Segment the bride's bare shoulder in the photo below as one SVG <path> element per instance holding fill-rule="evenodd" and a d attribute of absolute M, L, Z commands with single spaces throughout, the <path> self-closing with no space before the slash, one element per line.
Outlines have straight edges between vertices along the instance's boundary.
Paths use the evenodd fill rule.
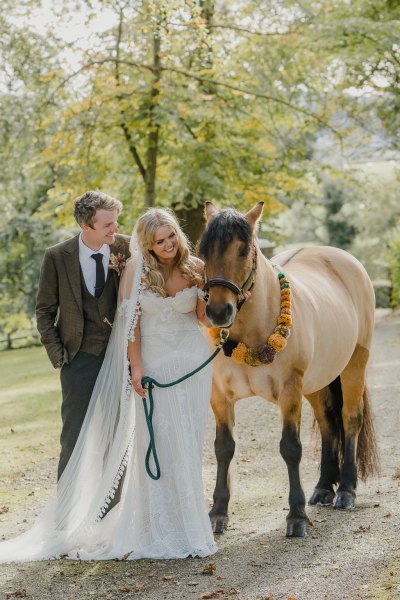
<path fill-rule="evenodd" d="M 204 272 L 204 262 L 199 258 L 195 256 L 191 255 L 190 258 L 191 261 L 194 268 L 196 272 L 202 276 L 203 276 Z"/>

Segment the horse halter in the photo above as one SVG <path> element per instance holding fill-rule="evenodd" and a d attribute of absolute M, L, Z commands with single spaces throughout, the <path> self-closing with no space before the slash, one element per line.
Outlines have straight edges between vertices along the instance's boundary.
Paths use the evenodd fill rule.
<path fill-rule="evenodd" d="M 204 300 L 208 303 L 209 296 L 208 291 L 211 287 L 220 286 L 228 288 L 238 296 L 237 303 L 237 311 L 240 310 L 245 300 L 244 294 L 252 288 L 255 282 L 255 279 L 257 267 L 257 252 L 255 246 L 253 246 L 253 262 L 251 271 L 241 288 L 232 281 L 231 280 L 220 277 L 213 278 L 208 280 L 205 271 L 205 285 L 203 286 Z"/>

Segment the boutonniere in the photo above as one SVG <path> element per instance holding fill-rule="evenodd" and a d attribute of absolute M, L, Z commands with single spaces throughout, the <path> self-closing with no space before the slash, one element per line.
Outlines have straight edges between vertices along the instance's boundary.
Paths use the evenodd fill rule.
<path fill-rule="evenodd" d="M 119 277 L 121 275 L 126 265 L 126 259 L 124 255 L 120 253 L 116 255 L 112 253 L 111 252 L 109 264 L 109 269 L 116 271 Z"/>

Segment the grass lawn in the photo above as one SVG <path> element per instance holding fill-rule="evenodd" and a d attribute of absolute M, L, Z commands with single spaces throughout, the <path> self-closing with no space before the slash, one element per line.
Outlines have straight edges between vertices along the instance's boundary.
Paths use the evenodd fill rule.
<path fill-rule="evenodd" d="M 34 475 L 36 489 L 30 492 L 36 496 L 47 495 L 47 490 L 55 481 L 59 447 L 61 394 L 58 371 L 54 371 L 43 348 L 35 347 L 0 352 L 0 454 L 2 458 L 0 464 L 0 507 L 11 504 L 16 506 L 26 502 L 27 490 Z"/>

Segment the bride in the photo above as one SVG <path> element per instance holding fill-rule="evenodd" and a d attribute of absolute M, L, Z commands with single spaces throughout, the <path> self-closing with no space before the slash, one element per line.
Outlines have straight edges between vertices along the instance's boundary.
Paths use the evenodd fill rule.
<path fill-rule="evenodd" d="M 172 213 L 168 209 L 154 208 L 144 213 L 137 221 L 131 241 L 131 257 L 122 276 L 119 302 L 105 359 L 96 383 L 78 441 L 53 497 L 31 529 L 16 538 L 0 543 L 0 562 L 18 562 L 68 557 L 83 560 L 155 558 L 159 559 L 209 556 L 216 548 L 204 500 L 201 471 L 202 449 L 211 389 L 211 370 L 210 366 L 176 386 L 154 390 L 154 407 L 153 426 L 161 477 L 155 481 L 146 473 L 145 460 L 149 439 L 142 398 L 147 393 L 140 382 L 145 374 L 167 384 L 188 373 L 208 358 L 210 351 L 197 323 L 204 320 L 205 303 L 197 294 L 202 282 L 203 262 L 190 255 L 188 242 Z M 120 503 L 108 509 L 122 478 Z"/>

